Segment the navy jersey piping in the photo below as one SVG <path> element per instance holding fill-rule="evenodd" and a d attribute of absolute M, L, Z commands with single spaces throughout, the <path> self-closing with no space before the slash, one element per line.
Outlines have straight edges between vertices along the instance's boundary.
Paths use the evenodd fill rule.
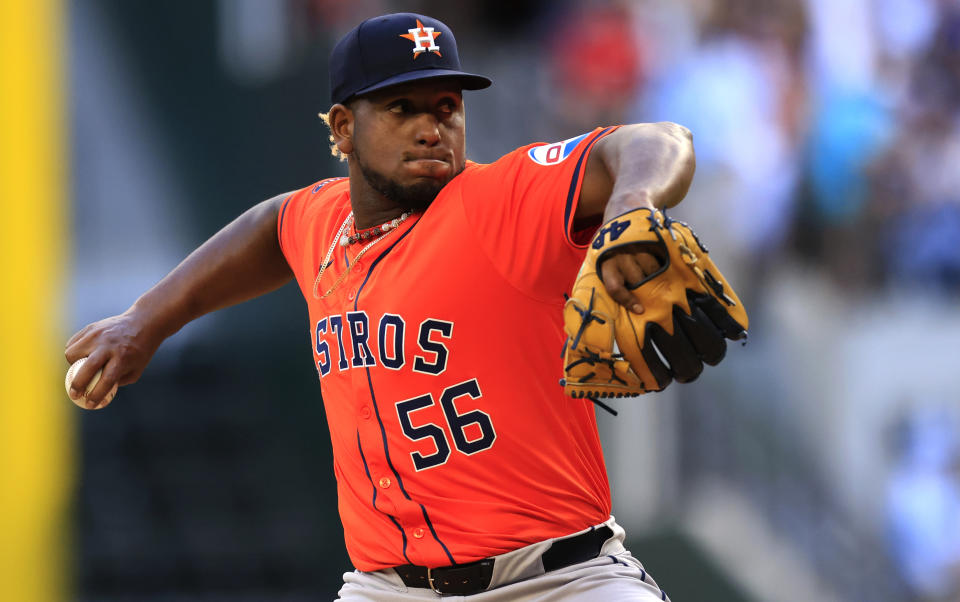
<path fill-rule="evenodd" d="M 283 251 L 282 237 L 283 227 L 283 223 L 286 211 L 290 203 L 291 198 L 297 193 L 295 192 L 287 196 L 282 203 L 279 217 L 278 232 L 278 243 L 281 248 L 281 251 Z"/>
<path fill-rule="evenodd" d="M 426 522 L 434 539 L 440 544 L 450 561 L 452 565 L 457 564 L 446 546 L 439 537 L 431 521 L 423 504 L 419 504 Z"/>
<path fill-rule="evenodd" d="M 575 243 L 572 239 L 570 230 L 573 208 L 576 198 L 577 185 L 581 181 L 582 177 L 581 169 L 583 162 L 593 145 L 601 138 L 616 128 L 611 126 L 604 129 L 588 141 L 578 159 L 570 186 L 564 212 L 564 234 L 570 244 L 579 248 L 586 246 Z"/>
<path fill-rule="evenodd" d="M 377 403 L 369 367 L 364 366 L 375 413 L 381 433 L 386 462 L 397 481 L 398 486 L 406 499 L 413 501 L 404 486 L 402 479 L 392 462 L 389 451 L 386 432 Z M 358 303 L 363 289 L 374 269 L 387 254 L 398 244 L 420 223 L 419 219 L 392 244 L 373 260 L 362 283 L 358 288 L 354 301 L 354 311 L 358 311 Z M 433 537 L 442 548 L 452 564 L 457 564 L 447 547 L 440 539 L 424 506 L 418 502 L 425 520 Z"/>
<path fill-rule="evenodd" d="M 357 431 L 357 440 L 358 448 L 365 471 L 367 477 L 370 482 L 373 493 L 372 504 L 375 510 L 379 511 L 386 515 L 397 528 L 400 532 L 402 539 L 402 554 L 408 563 L 412 563 L 406 553 L 407 543 L 407 537 L 401 526 L 394 516 L 376 507 L 377 489 L 372 479 L 362 448 L 359 431 Z"/>

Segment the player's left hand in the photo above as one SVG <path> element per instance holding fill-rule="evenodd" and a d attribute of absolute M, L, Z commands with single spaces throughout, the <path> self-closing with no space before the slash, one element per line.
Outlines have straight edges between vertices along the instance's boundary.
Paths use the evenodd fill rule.
<path fill-rule="evenodd" d="M 726 353 L 725 339 L 745 339 L 749 320 L 741 302 L 692 230 L 685 224 L 669 218 L 656 209 L 635 209 L 607 222 L 595 235 L 563 312 L 567 336 L 564 365 L 566 392 L 575 397 L 621 397 L 662 390 L 674 380 L 685 383 L 697 378 L 705 365 L 716 365 Z"/>

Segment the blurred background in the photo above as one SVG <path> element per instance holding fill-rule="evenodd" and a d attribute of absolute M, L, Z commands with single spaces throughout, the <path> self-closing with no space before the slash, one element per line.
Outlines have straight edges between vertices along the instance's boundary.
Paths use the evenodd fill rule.
<path fill-rule="evenodd" d="M 750 342 L 694 383 L 619 404 L 620 417 L 599 413 L 618 520 L 626 525 L 631 549 L 675 601 L 960 601 L 960 123 L 960 3 L 956 0 L 722 0 L 546 1 L 231 0 L 144 2 L 117 0 L 4 0 L 0 9 L 0 255 L 3 299 L 0 379 L 0 599 L 29 602 L 47 600 L 332 600 L 349 566 L 337 513 L 329 440 L 311 356 L 305 306 L 295 286 L 197 321 L 166 342 L 143 377 L 103 412 L 81 412 L 62 393 L 62 346 L 71 333 L 90 322 L 122 311 L 201 242 L 253 203 L 346 171 L 329 153 L 326 130 L 316 114 L 329 108 L 326 58 L 335 40 L 365 17 L 409 10 L 433 15 L 453 27 L 465 69 L 493 77 L 492 89 L 466 94 L 468 157 L 486 163 L 527 142 L 563 140 L 602 124 L 671 120 L 694 132 L 699 167 L 690 195 L 675 213 L 695 226 L 751 311 Z"/>

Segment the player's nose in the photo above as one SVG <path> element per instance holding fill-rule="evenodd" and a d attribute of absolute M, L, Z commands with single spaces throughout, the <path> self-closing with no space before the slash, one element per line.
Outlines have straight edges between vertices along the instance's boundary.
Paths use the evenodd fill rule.
<path fill-rule="evenodd" d="M 415 129 L 417 144 L 423 146 L 434 146 L 439 143 L 441 138 L 438 119 L 434 114 L 424 112 L 417 117 Z"/>

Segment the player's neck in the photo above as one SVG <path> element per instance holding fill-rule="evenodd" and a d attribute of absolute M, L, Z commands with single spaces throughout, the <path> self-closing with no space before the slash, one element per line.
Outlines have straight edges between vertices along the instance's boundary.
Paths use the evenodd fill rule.
<path fill-rule="evenodd" d="M 404 207 L 389 199 L 373 187 L 359 174 L 355 175 L 353 166 L 351 166 L 350 189 L 350 199 L 354 217 L 354 225 L 357 230 L 367 229 L 390 221 L 399 217 L 410 209 Z"/>
<path fill-rule="evenodd" d="M 390 221 L 401 216 L 407 210 L 398 206 L 374 191 L 370 194 L 354 195 L 351 189 L 351 204 L 354 215 L 355 229 L 361 230 L 373 227 Z M 381 197 L 371 199 L 370 196 Z"/>

